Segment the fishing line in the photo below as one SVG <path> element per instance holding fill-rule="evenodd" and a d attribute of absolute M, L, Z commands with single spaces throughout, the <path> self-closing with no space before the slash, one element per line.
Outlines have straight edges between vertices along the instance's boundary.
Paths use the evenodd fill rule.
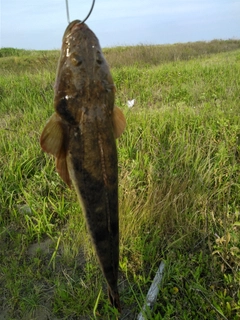
<path fill-rule="evenodd" d="M 95 2 L 95 0 L 93 0 L 91 8 L 88 14 L 85 19 L 80 22 L 80 24 L 84 23 L 89 17 L 93 9 Z M 65 0 L 66 4 L 67 18 L 69 25 L 70 23 L 70 18 L 69 11 L 68 0 Z"/>

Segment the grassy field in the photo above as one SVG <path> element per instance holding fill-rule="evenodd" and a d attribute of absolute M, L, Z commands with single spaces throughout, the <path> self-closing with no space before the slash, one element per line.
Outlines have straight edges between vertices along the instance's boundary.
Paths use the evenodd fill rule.
<path fill-rule="evenodd" d="M 136 319 L 161 260 L 166 263 L 157 301 L 153 310 L 146 315 L 146 319 L 213 320 L 219 319 L 240 320 L 240 90 L 240 40 L 202 42 L 161 46 L 142 46 L 105 49 L 104 53 L 110 64 L 117 90 L 116 105 L 122 108 L 127 120 L 127 129 L 118 141 L 119 167 L 120 237 L 120 272 L 119 287 L 123 311 L 120 319 Z M 40 134 L 48 118 L 53 112 L 53 87 L 59 51 L 27 51 L 8 48 L 0 50 L 0 314 L 0 320 L 116 319 L 116 313 L 109 305 L 106 295 L 106 285 L 95 256 L 77 198 L 73 190 L 69 190 L 56 173 L 53 159 L 41 151 L 39 143 Z M 128 99 L 136 99 L 135 105 L 129 109 L 126 104 Z"/>

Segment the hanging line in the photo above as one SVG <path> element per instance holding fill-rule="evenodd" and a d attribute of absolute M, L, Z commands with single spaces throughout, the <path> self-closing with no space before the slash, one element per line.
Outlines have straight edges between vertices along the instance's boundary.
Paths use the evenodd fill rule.
<path fill-rule="evenodd" d="M 84 23 L 89 17 L 93 9 L 95 2 L 95 0 L 93 0 L 91 8 L 88 14 L 85 19 L 80 22 L 80 24 Z M 69 7 L 68 4 L 68 0 L 65 1 L 66 3 L 67 19 L 69 24 L 70 24 Z"/>

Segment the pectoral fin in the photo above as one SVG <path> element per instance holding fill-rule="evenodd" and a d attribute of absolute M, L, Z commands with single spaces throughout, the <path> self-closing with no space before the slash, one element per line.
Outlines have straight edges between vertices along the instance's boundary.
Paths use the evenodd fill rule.
<path fill-rule="evenodd" d="M 115 138 L 119 138 L 120 136 L 123 132 L 126 126 L 126 120 L 123 113 L 122 112 L 120 108 L 116 107 L 114 107 L 113 112 L 113 120 L 112 118 L 113 123 L 113 127 L 114 135 Z"/>
<path fill-rule="evenodd" d="M 51 154 L 56 157 L 58 157 L 62 155 L 64 142 L 64 129 L 62 125 L 62 121 L 60 117 L 55 112 L 49 119 L 44 128 L 40 138 L 40 144 L 42 149 L 46 152 Z"/>
<path fill-rule="evenodd" d="M 56 168 L 58 173 L 65 183 L 69 186 L 71 185 L 71 181 L 69 175 L 67 166 L 66 159 L 68 140 L 68 128 L 63 122 L 60 116 L 55 112 L 49 119 L 47 123 L 44 128 L 40 138 L 40 143 L 42 150 L 52 155 L 56 158 Z"/>

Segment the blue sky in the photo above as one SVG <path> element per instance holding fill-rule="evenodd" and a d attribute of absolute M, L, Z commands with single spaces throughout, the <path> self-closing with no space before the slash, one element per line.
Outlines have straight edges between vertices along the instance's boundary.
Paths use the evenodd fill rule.
<path fill-rule="evenodd" d="M 121 0 L 117 1 L 111 0 L 96 0 L 95 6 L 91 15 L 86 23 L 94 32 L 100 41 L 102 47 L 109 47 L 121 45 L 152 44 L 160 44 L 195 41 L 208 41 L 214 39 L 224 39 L 235 38 L 240 39 L 240 0 Z M 29 49 L 60 49 L 62 36 L 67 25 L 67 21 L 65 0 L 0 0 L 0 47 L 9 47 Z M 92 0 L 69 0 L 70 21 L 77 19 L 84 19 L 90 9 Z"/>

